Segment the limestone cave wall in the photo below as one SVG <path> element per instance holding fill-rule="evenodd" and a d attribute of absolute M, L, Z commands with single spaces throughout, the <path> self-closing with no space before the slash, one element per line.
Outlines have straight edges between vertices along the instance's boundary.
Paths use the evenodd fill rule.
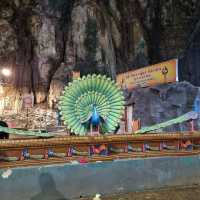
<path fill-rule="evenodd" d="M 11 109 L 18 112 L 22 107 L 21 99 L 27 94 L 33 95 L 35 105 L 39 104 L 46 103 L 48 108 L 52 106 L 52 101 L 56 100 L 63 88 L 70 80 L 69 73 L 72 69 L 81 71 L 81 75 L 89 73 L 99 73 L 106 74 L 113 78 L 120 72 L 141 67 L 150 64 L 173 58 L 180 58 L 179 68 L 180 74 L 180 80 L 186 80 L 197 86 L 200 86 L 200 71 L 198 67 L 199 47 L 199 29 L 200 1 L 196 0 L 102 0 L 8 0 L 0 0 L 0 70 L 6 68 L 11 70 L 11 76 L 5 77 L 0 73 L 0 107 L 5 110 Z"/>

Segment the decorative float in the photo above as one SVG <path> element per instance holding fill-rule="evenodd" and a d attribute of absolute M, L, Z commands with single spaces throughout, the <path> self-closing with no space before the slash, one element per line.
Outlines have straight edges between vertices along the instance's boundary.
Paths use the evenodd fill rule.
<path fill-rule="evenodd" d="M 124 100 L 123 93 L 119 87 L 111 79 L 104 76 L 92 74 L 75 80 L 65 87 L 63 94 L 60 98 L 59 107 L 64 123 L 70 131 L 71 135 L 62 136 L 48 132 L 39 132 L 19 130 L 0 126 L 0 131 L 8 133 L 20 135 L 15 139 L 6 139 L 0 140 L 0 160 L 2 168 L 9 167 L 59 163 L 69 162 L 80 162 L 85 163 L 89 162 L 104 161 L 128 158 L 160 156 L 184 156 L 188 155 L 199 154 L 200 136 L 199 132 L 173 133 L 140 134 L 154 129 L 152 128 L 141 131 L 137 131 L 137 134 L 113 134 L 118 127 L 124 112 Z M 188 119 L 188 115 L 177 121 Z M 22 138 L 19 136 L 27 136 Z M 161 124 L 159 127 L 165 125 Z M 173 121 L 169 123 L 175 123 Z"/>

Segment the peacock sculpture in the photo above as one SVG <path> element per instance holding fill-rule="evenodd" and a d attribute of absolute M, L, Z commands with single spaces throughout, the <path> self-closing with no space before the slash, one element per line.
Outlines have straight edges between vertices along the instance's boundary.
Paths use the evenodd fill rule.
<path fill-rule="evenodd" d="M 124 106 L 124 97 L 122 92 L 120 88 L 116 85 L 114 81 L 109 78 L 105 76 L 93 74 L 94 75 L 88 75 L 81 78 L 75 80 L 68 85 L 63 92 L 63 95 L 61 95 L 59 103 L 59 108 L 65 125 L 73 132 L 78 135 L 86 135 L 90 129 L 90 125 L 96 126 L 100 126 L 100 132 L 105 134 L 114 132 L 114 131 L 119 124 L 121 118 L 123 114 Z"/>

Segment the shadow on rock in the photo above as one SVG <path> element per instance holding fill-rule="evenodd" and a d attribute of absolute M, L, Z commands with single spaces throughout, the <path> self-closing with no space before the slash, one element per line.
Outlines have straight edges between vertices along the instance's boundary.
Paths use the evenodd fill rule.
<path fill-rule="evenodd" d="M 40 175 L 39 179 L 40 189 L 41 187 L 41 192 L 30 199 L 31 200 L 68 200 L 70 199 L 66 199 L 56 188 L 56 185 L 52 177 L 49 173 L 44 173 Z"/>

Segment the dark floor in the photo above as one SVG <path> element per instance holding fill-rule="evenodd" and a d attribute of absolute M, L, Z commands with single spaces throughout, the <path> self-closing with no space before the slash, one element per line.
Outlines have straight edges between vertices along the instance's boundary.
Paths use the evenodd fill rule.
<path fill-rule="evenodd" d="M 107 196 L 106 197 L 104 196 L 101 197 L 101 200 L 200 200 L 200 186 L 190 186 L 192 187 L 187 187 L 163 189 L 158 191 L 153 191 L 137 192 L 126 194 L 122 194 Z M 86 200 L 91 200 L 94 198 L 89 198 L 87 199 L 83 199 Z"/>

